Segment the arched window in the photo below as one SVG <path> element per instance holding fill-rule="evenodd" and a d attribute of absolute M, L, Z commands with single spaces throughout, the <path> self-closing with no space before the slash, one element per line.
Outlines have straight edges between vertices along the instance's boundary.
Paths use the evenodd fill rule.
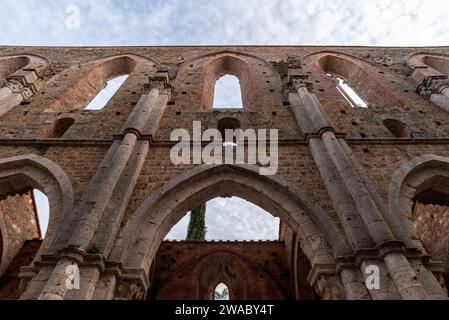
<path fill-rule="evenodd" d="M 236 76 L 228 74 L 220 77 L 215 83 L 213 104 L 213 108 L 232 108 L 239 109 L 243 108 L 241 89 L 240 82 Z"/>
<path fill-rule="evenodd" d="M 75 121 L 73 118 L 68 117 L 66 118 L 62 118 L 58 119 L 51 124 L 42 134 L 41 136 L 44 138 L 61 138 L 68 129 L 72 126 Z"/>
<path fill-rule="evenodd" d="M 408 125 L 401 121 L 394 119 L 386 119 L 383 121 L 383 125 L 397 138 L 405 138 L 410 137 L 410 130 Z"/>
<path fill-rule="evenodd" d="M 214 300 L 230 300 L 230 293 L 228 288 L 226 284 L 222 283 L 219 283 L 215 288 L 214 290 L 213 297 Z"/>
<path fill-rule="evenodd" d="M 352 107 L 367 108 L 368 106 L 366 103 L 356 92 L 347 82 L 344 78 L 336 74 L 332 73 L 327 73 L 328 76 L 336 83 L 336 87 L 345 98 L 351 105 Z"/>
<path fill-rule="evenodd" d="M 104 88 L 95 96 L 85 108 L 85 110 L 98 110 L 102 109 L 119 89 L 124 82 L 125 82 L 129 75 L 123 75 L 112 79 L 108 81 L 104 84 Z"/>

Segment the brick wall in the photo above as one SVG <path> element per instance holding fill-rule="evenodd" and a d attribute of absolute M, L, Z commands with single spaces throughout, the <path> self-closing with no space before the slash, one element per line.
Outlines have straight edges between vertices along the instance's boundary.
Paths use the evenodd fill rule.
<path fill-rule="evenodd" d="M 19 194 L 6 195 L 0 202 L 0 230 L 6 243 L 3 244 L 5 249 L 2 254 L 0 271 L 3 272 L 21 249 L 25 241 L 41 237 L 36 218 L 36 214 L 34 208 L 32 195 L 30 191 Z"/>
<path fill-rule="evenodd" d="M 180 242 L 164 241 L 159 249 L 152 274 L 152 286 L 149 298 L 164 299 L 210 299 L 212 293 L 218 283 L 226 282 L 230 290 L 231 299 L 281 299 L 289 297 L 289 270 L 286 259 L 284 243 L 280 241 L 261 241 L 257 242 L 225 241 L 210 242 L 196 241 L 184 241 Z M 209 262 L 215 262 L 215 257 L 222 261 L 223 269 L 218 272 L 214 269 L 218 264 Z M 220 271 L 226 274 L 224 281 L 220 276 Z M 233 259 L 227 260 L 228 255 L 235 258 L 235 264 Z M 208 277 L 213 277 L 210 281 Z"/>

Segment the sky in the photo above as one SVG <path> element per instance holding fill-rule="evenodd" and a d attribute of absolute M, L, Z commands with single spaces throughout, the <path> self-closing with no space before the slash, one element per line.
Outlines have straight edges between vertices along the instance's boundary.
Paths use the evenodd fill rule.
<path fill-rule="evenodd" d="M 271 45 L 356 45 L 379 46 L 434 46 L 449 45 L 449 0 L 368 0 L 347 1 L 337 0 L 328 1 L 320 0 L 221 0 L 217 1 L 161 0 L 0 0 L 0 45 L 90 46 L 117 45 Z M 276 231 L 278 221 L 262 210 L 241 199 L 236 198 L 226 199 L 217 198 L 208 202 L 207 218 L 208 238 L 235 239 L 251 238 L 258 239 L 271 239 Z M 235 106 L 242 98 L 230 93 L 237 87 L 231 78 L 225 80 L 223 93 L 216 95 L 220 106 Z M 102 106 L 120 84 L 120 78 L 110 82 L 103 97 L 94 103 Z M 184 217 L 169 235 L 173 238 L 183 239 L 188 220 Z M 48 204 L 43 196 L 38 195 L 38 206 L 44 221 L 48 218 Z M 241 223 L 236 227 L 237 219 Z"/>
<path fill-rule="evenodd" d="M 218 197 L 211 200 L 206 203 L 206 240 L 274 240 L 278 239 L 279 225 L 279 218 L 275 218 L 269 213 L 257 206 L 243 199 L 237 197 L 227 198 L 222 198 Z M 190 214 L 187 214 L 180 222 L 173 227 L 171 231 L 167 234 L 166 239 L 171 240 L 181 240 L 186 238 L 186 235 Z"/>
<path fill-rule="evenodd" d="M 12 45 L 158 45 L 264 44 L 357 45 L 417 46 L 424 45 L 448 45 L 449 20 L 447 16 L 449 0 L 364 0 L 360 1 L 324 0 L 221 0 L 217 1 L 193 0 L 132 0 L 0 0 L 0 43 Z M 79 12 L 79 19 L 72 19 L 75 12 Z"/>

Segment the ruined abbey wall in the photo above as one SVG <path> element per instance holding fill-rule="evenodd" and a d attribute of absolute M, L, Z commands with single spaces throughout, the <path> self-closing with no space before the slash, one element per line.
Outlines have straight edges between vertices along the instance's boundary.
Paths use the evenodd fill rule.
<path fill-rule="evenodd" d="M 446 194 L 447 167 L 449 162 L 449 89 L 448 78 L 449 52 L 447 47 L 421 48 L 266 46 L 232 47 L 100 47 L 96 48 L 0 47 L 0 179 L 8 183 L 0 191 L 6 195 L 16 192 L 16 186 L 41 189 L 50 198 L 49 231 L 33 263 L 22 268 L 21 279 L 24 299 L 86 299 L 145 298 L 150 287 L 150 269 L 165 233 L 189 210 L 213 197 L 235 195 L 255 203 L 281 219 L 291 230 L 285 241 L 290 274 L 299 274 L 296 261 L 299 251 L 311 268 L 301 286 L 311 286 L 322 299 L 448 298 L 443 285 L 447 267 L 431 259 L 413 225 L 412 203 L 419 192 L 432 189 Z M 279 163 L 275 176 L 261 176 L 256 173 L 257 166 L 188 164 L 174 165 L 169 156 L 173 144 L 169 136 L 174 129 L 183 128 L 192 132 L 192 121 L 201 121 L 202 129 L 218 128 L 218 121 L 225 118 L 237 119 L 241 129 L 279 129 Z M 224 73 L 239 77 L 242 91 L 243 110 L 212 109 L 214 82 Z M 89 101 L 102 89 L 106 81 L 125 73 L 130 76 L 102 110 L 83 110 Z M 346 80 L 368 104 L 368 108 L 353 107 L 343 96 L 328 73 L 337 74 Z M 75 262 L 81 267 L 81 290 L 62 288 L 65 268 Z M 369 264 L 378 266 L 381 274 L 381 289 L 365 289 L 366 268 Z M 1 259 L 0 270 L 6 270 L 7 260 Z M 293 290 L 294 299 L 302 295 Z"/>

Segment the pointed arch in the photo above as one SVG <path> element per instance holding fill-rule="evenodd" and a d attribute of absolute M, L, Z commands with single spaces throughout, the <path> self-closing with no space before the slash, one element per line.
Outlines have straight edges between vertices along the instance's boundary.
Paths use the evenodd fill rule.
<path fill-rule="evenodd" d="M 120 261 L 133 268 L 141 268 L 148 272 L 152 261 L 161 242 L 172 226 L 176 224 L 186 212 L 211 198 L 219 196 L 237 196 L 253 203 L 274 215 L 279 217 L 297 233 L 303 250 L 313 265 L 319 263 L 332 265 L 335 257 L 349 254 L 349 248 L 345 240 L 324 210 L 316 206 L 302 193 L 293 186 L 287 183 L 281 177 L 263 176 L 259 175 L 257 167 L 245 165 L 202 165 L 192 169 L 168 183 L 148 197 L 122 228 L 111 254 L 112 260 Z"/>
<path fill-rule="evenodd" d="M 425 252 L 419 239 L 412 221 L 412 203 L 414 197 L 427 182 L 431 182 L 432 178 L 437 177 L 445 177 L 449 178 L 449 158 L 431 154 L 426 154 L 412 159 L 400 167 L 393 176 L 390 183 L 388 197 L 390 213 L 395 217 L 403 241 L 413 247 L 416 247 Z"/>
<path fill-rule="evenodd" d="M 73 205 L 74 196 L 70 180 L 61 168 L 50 160 L 34 154 L 17 156 L 0 159 L 0 195 L 6 194 L 29 188 L 35 188 L 40 190 L 47 195 L 49 200 L 50 210 L 49 222 L 46 236 L 38 252 L 35 257 L 35 261 L 43 253 L 49 254 L 55 253 L 58 248 L 58 244 L 64 243 L 64 237 L 68 237 L 62 230 L 62 226 L 66 224 L 70 225 L 70 215 Z M 4 246 L 7 241 L 3 240 L 4 244 L 3 251 L 3 256 L 7 253 L 8 248 Z M 2 269 L 7 266 L 1 266 Z"/>
<path fill-rule="evenodd" d="M 39 56 L 27 54 L 23 54 L 19 55 L 13 55 L 0 57 L 0 115 L 4 114 L 19 104 L 25 99 L 30 97 L 35 94 L 42 84 L 42 79 L 41 72 L 50 64 L 47 60 Z"/>
<path fill-rule="evenodd" d="M 449 55 L 431 53 L 427 52 L 416 52 L 409 55 L 405 60 L 405 64 L 410 68 L 411 72 L 411 76 L 418 85 L 417 91 L 419 91 L 421 86 L 430 86 L 433 79 L 447 79 L 449 76 Z"/>
<path fill-rule="evenodd" d="M 354 56 L 344 53 L 333 51 L 320 51 L 305 56 L 302 60 L 304 64 L 312 63 L 312 68 L 319 68 L 324 72 L 338 75 L 343 79 L 345 79 L 352 88 L 355 89 L 362 99 L 369 103 L 378 104 L 385 104 L 385 102 L 400 106 L 404 105 L 404 102 L 396 97 L 391 91 L 389 87 L 385 86 L 381 81 L 377 80 L 379 76 L 379 72 L 375 66 L 371 63 Z"/>
<path fill-rule="evenodd" d="M 109 80 L 125 75 L 130 76 L 121 87 L 125 85 L 129 78 L 133 76 L 142 76 L 141 73 L 149 74 L 155 71 L 158 64 L 147 58 L 132 54 L 122 54 L 88 62 L 79 66 L 73 66 L 59 74 L 51 80 L 49 84 L 63 81 L 67 78 L 72 78 L 69 83 L 65 80 L 66 84 L 54 92 L 53 102 L 49 107 L 45 109 L 45 112 L 58 112 L 69 111 L 75 109 L 84 109 L 89 103 L 104 87 Z M 139 74 L 136 73 L 138 69 Z"/>
<path fill-rule="evenodd" d="M 29 73 L 31 71 L 39 74 L 49 65 L 49 61 L 42 57 L 32 54 L 20 54 L 18 55 L 9 55 L 0 57 L 0 80 L 9 77 L 18 76 Z"/>
<path fill-rule="evenodd" d="M 190 259 L 185 262 L 172 272 L 157 288 L 158 290 L 154 294 L 157 299 L 173 299 L 173 294 L 180 294 L 175 298 L 190 299 L 212 300 L 213 296 L 214 290 L 219 283 L 225 283 L 230 291 L 231 298 L 235 300 L 249 299 L 259 299 L 258 294 L 262 294 L 263 289 L 259 286 L 269 285 L 272 299 L 287 299 L 289 294 L 278 279 L 265 267 L 261 264 L 249 259 L 248 257 L 229 250 L 218 249 L 210 251 Z M 190 280 L 195 279 L 196 284 L 189 280 L 189 285 L 193 287 L 197 287 L 197 290 L 191 290 L 187 292 L 180 290 L 185 283 L 179 283 L 179 276 L 190 276 Z M 265 280 L 262 284 L 258 281 L 252 281 L 256 276 L 258 280 L 262 274 Z"/>
<path fill-rule="evenodd" d="M 237 77 L 240 83 L 243 109 L 247 111 L 253 111 L 258 107 L 266 105 L 271 107 L 275 98 L 279 101 L 281 93 L 282 85 L 280 77 L 272 65 L 263 59 L 244 53 L 233 51 L 226 50 L 215 52 L 200 56 L 183 63 L 177 75 L 175 89 L 177 89 L 182 86 L 187 82 L 189 83 L 189 91 L 194 99 L 197 101 L 203 111 L 207 111 L 213 108 L 215 82 L 224 75 L 231 75 Z M 190 83 L 190 79 L 195 75 L 202 78 L 200 82 Z M 272 101 L 269 96 L 273 96 Z"/>

